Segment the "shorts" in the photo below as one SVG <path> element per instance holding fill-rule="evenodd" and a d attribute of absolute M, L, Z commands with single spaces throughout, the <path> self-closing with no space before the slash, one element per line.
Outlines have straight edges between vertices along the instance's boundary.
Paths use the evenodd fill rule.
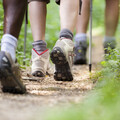
<path fill-rule="evenodd" d="M 28 2 L 37 1 L 49 3 L 51 1 L 49 0 L 28 0 Z M 56 0 L 54 1 L 58 4 L 60 4 L 60 0 Z"/>

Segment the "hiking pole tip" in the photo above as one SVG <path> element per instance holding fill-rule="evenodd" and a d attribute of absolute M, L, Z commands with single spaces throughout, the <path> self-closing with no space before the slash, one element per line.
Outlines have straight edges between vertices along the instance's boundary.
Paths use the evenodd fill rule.
<path fill-rule="evenodd" d="M 92 70 L 92 64 L 89 64 L 89 72 L 93 71 Z"/>

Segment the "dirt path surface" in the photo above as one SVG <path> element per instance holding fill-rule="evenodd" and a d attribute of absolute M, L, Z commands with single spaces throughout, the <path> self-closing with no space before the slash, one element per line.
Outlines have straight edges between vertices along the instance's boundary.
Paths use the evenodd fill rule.
<path fill-rule="evenodd" d="M 29 79 L 30 79 L 29 75 L 25 72 L 23 70 L 23 78 L 27 80 L 25 80 L 23 80 L 24 84 L 26 84 L 27 89 L 28 93 L 24 95 L 21 95 L 5 94 L 1 92 L 0 93 L 0 120 L 30 120 L 34 118 L 34 116 L 39 109 L 40 114 L 41 113 L 46 109 L 44 108 L 51 108 L 58 105 L 63 105 L 72 103 L 76 103 L 80 102 L 93 87 L 93 82 L 89 79 L 88 65 L 85 65 L 81 66 L 73 66 L 74 81 L 70 82 L 58 82 L 53 79 L 53 75 L 47 76 L 45 78 L 37 79 L 32 78 L 32 80 L 28 80 Z M 102 59 L 103 53 L 102 42 L 102 38 L 100 37 L 94 37 L 93 40 L 93 73 L 97 65 Z M 53 71 L 53 66 L 51 69 L 51 74 Z M 38 119 L 41 120 L 41 118 Z"/>

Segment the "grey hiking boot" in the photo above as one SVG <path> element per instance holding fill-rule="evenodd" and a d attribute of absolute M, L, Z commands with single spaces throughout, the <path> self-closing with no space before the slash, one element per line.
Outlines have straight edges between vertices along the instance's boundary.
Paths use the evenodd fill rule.
<path fill-rule="evenodd" d="M 71 69 L 73 62 L 73 58 L 74 52 L 73 54 L 74 45 L 72 40 L 65 38 L 60 38 L 56 43 L 52 51 L 50 56 L 53 63 L 55 64 L 55 68 L 54 79 L 58 81 L 72 81 L 73 79 L 73 77 Z"/>
<path fill-rule="evenodd" d="M 13 62 L 9 53 L 1 51 L 0 54 L 0 80 L 2 88 L 2 90 L 3 92 L 16 93 L 22 94 L 26 92 L 26 89 L 21 80 L 20 70 L 18 64 Z"/>
<path fill-rule="evenodd" d="M 45 77 L 49 64 L 49 50 L 48 49 L 43 52 L 40 54 L 38 54 L 33 48 L 32 51 L 32 60 L 31 73 L 33 76 L 40 77 Z"/>
<path fill-rule="evenodd" d="M 85 41 L 79 41 L 81 42 L 77 42 L 75 45 L 75 53 L 74 51 L 75 54 L 74 59 L 74 63 L 75 65 L 80 64 L 87 64 L 86 54 L 87 48 L 87 42 Z"/>
<path fill-rule="evenodd" d="M 105 42 L 104 40 L 103 47 L 104 45 L 104 50 L 105 54 L 110 54 L 110 49 L 115 49 L 116 45 L 116 40 L 106 40 Z"/>

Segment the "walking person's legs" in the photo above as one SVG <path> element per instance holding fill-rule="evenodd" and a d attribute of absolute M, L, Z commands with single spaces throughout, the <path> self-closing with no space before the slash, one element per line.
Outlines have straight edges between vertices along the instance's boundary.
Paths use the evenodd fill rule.
<path fill-rule="evenodd" d="M 119 0 L 106 0 L 106 4 L 105 15 L 105 35 L 103 43 L 104 41 L 104 48 L 106 49 L 105 52 L 107 52 L 107 49 L 109 45 L 110 47 L 110 48 L 114 49 L 116 46 L 116 42 L 115 33 L 117 28 L 119 16 Z"/>
<path fill-rule="evenodd" d="M 86 64 L 87 62 L 86 58 L 87 44 L 87 34 L 86 34 L 89 22 L 90 8 L 90 0 L 83 0 L 82 3 L 82 8 L 81 15 L 78 15 L 78 19 L 77 21 L 76 28 L 75 43 L 75 51 L 74 64 Z"/>
<path fill-rule="evenodd" d="M 51 53 L 51 58 L 53 62 L 55 65 L 55 70 L 56 70 L 54 74 L 54 78 L 59 81 L 69 81 L 73 80 L 72 72 L 71 71 L 73 56 L 73 51 L 74 45 L 72 39 L 73 41 L 73 32 L 75 28 L 76 25 L 79 8 L 79 0 L 73 0 L 75 1 L 67 0 L 61 0 L 60 3 L 60 21 L 61 29 L 59 37 L 59 39 L 56 43 Z"/>
<path fill-rule="evenodd" d="M 90 6 L 90 0 L 83 0 L 82 11 L 82 15 L 78 17 L 77 27 L 76 28 L 75 45 L 75 52 L 76 56 L 74 58 L 74 64 L 85 64 L 86 62 L 86 58 L 87 42 L 87 37 L 86 33 L 89 20 Z M 114 49 L 116 45 L 116 41 L 115 34 L 118 22 L 119 14 L 119 0 L 106 0 L 105 17 L 105 38 L 104 36 L 103 44 L 105 49 L 105 53 L 109 52 L 107 50 L 108 46 L 109 47 L 113 49 Z"/>
<path fill-rule="evenodd" d="M 40 40 L 44 40 L 45 42 L 45 33 L 46 19 L 46 10 L 47 12 L 46 7 L 46 2 L 42 2 L 38 0 L 39 1 L 31 1 L 29 4 L 29 13 L 31 26 L 33 38 L 34 41 Z"/>
<path fill-rule="evenodd" d="M 3 0 L 4 14 L 4 34 L 1 41 L 1 45 L 0 60 L 0 79 L 2 87 L 2 90 L 5 92 L 22 93 L 24 93 L 26 90 L 22 82 L 20 76 L 21 78 L 19 71 L 19 67 L 15 65 L 16 55 L 15 53 L 17 45 L 17 41 L 21 27 L 25 11 L 27 3 L 27 1 L 25 0 Z"/>
<path fill-rule="evenodd" d="M 49 1 L 47 0 L 29 0 L 29 9 L 30 21 L 32 30 L 33 38 L 34 42 L 32 43 L 33 47 L 32 52 L 32 62 L 31 71 L 32 75 L 40 77 L 42 77 L 46 75 L 47 67 L 48 69 L 49 59 L 49 50 L 47 49 L 47 45 L 45 41 L 45 35 L 46 19 L 46 6 Z"/>

